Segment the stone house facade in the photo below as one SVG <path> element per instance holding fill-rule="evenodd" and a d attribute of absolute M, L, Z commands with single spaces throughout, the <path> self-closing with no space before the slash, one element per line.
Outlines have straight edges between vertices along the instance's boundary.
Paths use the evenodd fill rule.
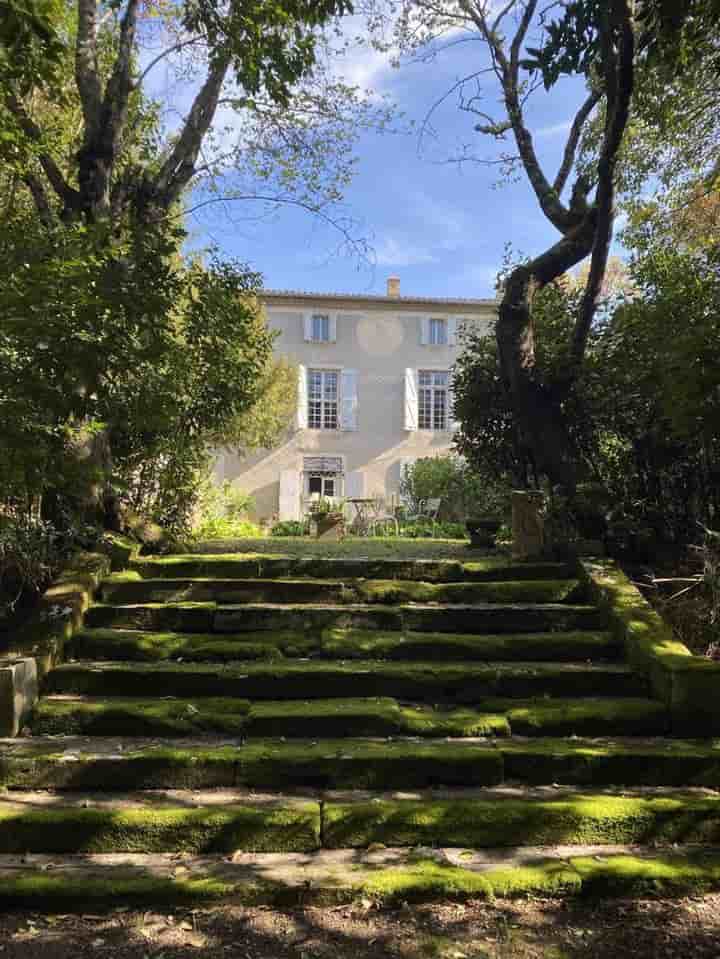
<path fill-rule="evenodd" d="M 218 454 L 216 477 L 230 480 L 254 496 L 256 519 L 297 519 L 304 515 L 309 500 L 320 495 L 331 498 L 380 497 L 391 501 L 397 494 L 402 468 L 418 458 L 446 453 L 452 446 L 452 367 L 458 355 L 461 330 L 469 323 L 491 332 L 497 308 L 496 300 L 442 299 L 401 296 L 399 278 L 391 277 L 384 296 L 265 291 L 261 296 L 270 327 L 278 331 L 275 350 L 299 366 L 296 426 L 279 447 L 241 459 L 229 449 Z"/>

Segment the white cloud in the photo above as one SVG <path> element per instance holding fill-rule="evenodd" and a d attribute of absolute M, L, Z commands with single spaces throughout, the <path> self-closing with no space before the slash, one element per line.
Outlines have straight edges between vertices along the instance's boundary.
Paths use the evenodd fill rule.
<path fill-rule="evenodd" d="M 435 262 L 437 258 L 428 250 L 409 243 L 401 242 L 391 236 L 385 236 L 375 248 L 375 258 L 378 265 L 401 267 L 415 266 Z"/>

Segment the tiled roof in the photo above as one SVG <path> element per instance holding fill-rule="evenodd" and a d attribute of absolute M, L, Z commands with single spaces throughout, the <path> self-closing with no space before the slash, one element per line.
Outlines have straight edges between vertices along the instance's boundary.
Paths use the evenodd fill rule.
<path fill-rule="evenodd" d="M 393 303 L 419 303 L 438 304 L 456 306 L 482 306 L 497 307 L 497 300 L 493 299 L 467 298 L 445 298 L 422 296 L 389 296 L 381 294 L 358 294 L 334 292 L 317 292 L 294 290 L 283 290 L 265 289 L 260 292 L 260 297 L 295 299 L 324 300 L 348 300 L 361 302 L 366 301 Z"/>

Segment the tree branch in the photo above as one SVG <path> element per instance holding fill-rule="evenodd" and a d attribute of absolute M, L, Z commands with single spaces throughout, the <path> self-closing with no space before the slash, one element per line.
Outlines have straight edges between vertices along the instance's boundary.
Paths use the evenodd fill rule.
<path fill-rule="evenodd" d="M 608 49 L 602 59 L 608 93 L 608 111 L 603 142 L 598 163 L 598 183 L 595 206 L 597 219 L 589 273 L 585 290 L 571 344 L 571 374 L 579 369 L 583 359 L 592 322 L 597 308 L 611 244 L 614 213 L 615 183 L 614 178 L 618 155 L 628 121 L 634 84 L 635 40 L 631 7 L 627 0 L 613 0 L 608 17 L 607 29 L 609 35 L 614 20 L 617 31 L 617 49 L 612 49 L 611 39 L 608 35 Z"/>
<path fill-rule="evenodd" d="M 96 0 L 78 0 L 78 13 L 75 58 L 75 76 L 82 107 L 86 130 L 94 133 L 98 125 L 102 93 L 97 61 L 96 22 L 97 7 Z"/>
<path fill-rule="evenodd" d="M 592 111 L 602 98 L 602 94 L 595 89 L 589 95 L 579 109 L 572 124 L 565 147 L 562 162 L 553 184 L 554 190 L 561 196 L 574 163 L 576 153 L 583 127 Z"/>
<path fill-rule="evenodd" d="M 55 223 L 55 216 L 50 204 L 44 187 L 39 177 L 31 172 L 27 172 L 23 178 L 31 194 L 41 222 L 47 228 L 52 227 Z"/>
<path fill-rule="evenodd" d="M 175 44 L 162 51 L 159 55 L 155 57 L 143 71 L 133 86 L 133 89 L 138 89 L 142 84 L 146 77 L 159 62 L 174 53 L 178 52 L 188 46 L 203 42 L 205 38 L 199 37 L 194 37 Z"/>
<path fill-rule="evenodd" d="M 205 135 L 210 127 L 216 111 L 221 91 L 230 62 L 229 57 L 221 55 L 212 62 L 205 82 L 196 96 L 182 130 L 169 157 L 150 186 L 155 202 L 166 209 L 177 199 L 194 174 L 196 161 Z"/>
<path fill-rule="evenodd" d="M 38 160 L 53 190 L 66 207 L 72 207 L 78 196 L 76 192 L 66 181 L 59 167 L 53 158 L 47 151 L 43 150 L 38 155 Z M 41 130 L 29 115 L 23 103 L 12 90 L 8 89 L 5 95 L 6 104 L 9 110 L 16 118 L 25 135 L 35 143 L 41 144 L 43 139 Z"/>

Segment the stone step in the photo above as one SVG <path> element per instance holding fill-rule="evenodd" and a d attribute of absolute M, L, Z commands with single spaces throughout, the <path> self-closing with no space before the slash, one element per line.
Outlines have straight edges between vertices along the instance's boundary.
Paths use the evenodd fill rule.
<path fill-rule="evenodd" d="M 401 704 L 392 697 L 267 701 L 251 704 L 247 700 L 211 697 L 195 699 L 109 697 L 105 698 L 64 695 L 45 697 L 37 704 L 31 724 L 33 734 L 50 735 L 188 736 L 210 734 L 255 737 L 305 738 L 394 736 L 445 737 L 460 738 L 519 734 L 531 736 L 641 734 L 663 733 L 668 726 L 665 706 L 655 700 L 624 698 L 508 700 L 489 699 L 471 707 L 445 709 L 415 704 Z"/>
<path fill-rule="evenodd" d="M 542 787 L 503 787 L 489 789 L 406 792 L 391 794 L 326 794 L 322 807 L 322 840 L 325 848 L 366 848 L 376 843 L 391 846 L 437 846 L 486 847 L 588 843 L 716 843 L 720 838 L 720 793 L 710 790 L 668 790 L 658 786 L 638 790 L 626 789 L 620 794 L 613 790 Z"/>
<path fill-rule="evenodd" d="M 583 600 L 583 589 L 577 579 L 437 583 L 397 580 L 365 580 L 269 579 L 167 578 L 143 579 L 137 571 L 111 575 L 101 585 L 100 596 L 103 602 L 116 605 L 146 603 L 216 602 L 221 604 L 304 603 L 352 604 L 450 603 L 455 604 L 495 603 L 557 603 Z"/>
<path fill-rule="evenodd" d="M 122 737 L 37 736 L 27 739 L 0 740 L 0 786 L 10 789 L 57 789 L 62 790 L 243 787 L 281 791 L 302 788 L 329 789 L 408 789 L 438 786 L 491 786 L 505 782 L 544 785 L 555 783 L 586 786 L 697 786 L 720 787 L 720 742 L 655 738 L 523 738 L 467 740 L 374 739 L 327 739 L 286 741 L 275 739 L 177 739 Z"/>
<path fill-rule="evenodd" d="M 712 844 L 720 841 L 720 793 L 705 789 L 670 790 L 660 787 L 623 791 L 541 787 L 506 787 L 377 793 L 350 792 L 300 797 L 235 790 L 135 792 L 118 794 L 92 793 L 15 792 L 0 798 L 0 853 L 146 852 L 300 852 L 318 849 L 365 848 L 372 846 L 488 848 L 596 843 Z"/>
<path fill-rule="evenodd" d="M 575 662 L 593 660 L 616 660 L 622 652 L 622 647 L 610 632 L 584 631 L 488 635 L 330 629 L 317 633 L 264 631 L 232 634 L 181 633 L 99 628 L 84 630 L 74 636 L 65 649 L 69 658 L 158 662 L 171 660 L 217 662 L 258 659 L 311 658 L 443 661 L 478 661 Z"/>
<path fill-rule="evenodd" d="M 126 905 L 149 908 L 225 903 L 233 905 L 326 906 L 368 900 L 378 907 L 413 902 L 511 899 L 530 896 L 636 897 L 675 897 L 707 893 L 720 888 L 720 855 L 716 847 L 699 847 L 686 850 L 658 850 L 652 846 L 585 845 L 483 850 L 442 848 L 413 851 L 397 847 L 372 850 L 321 850 L 310 853 L 237 853 L 231 856 L 130 853 L 0 856 L 0 905 L 58 912 L 104 910 Z"/>
<path fill-rule="evenodd" d="M 85 625 L 91 628 L 125 628 L 154 631 L 236 633 L 262 631 L 320 631 L 326 628 L 351 628 L 390 631 L 402 630 L 426 632 L 492 634 L 558 631 L 597 630 L 605 628 L 605 617 L 599 609 L 590 605 L 556 603 L 540 604 L 493 604 L 475 605 L 459 604 L 439 606 L 416 604 L 389 606 L 378 604 L 318 605 L 260 604 L 226 605 L 208 602 L 128 605 L 96 604 L 86 612 Z"/>
<path fill-rule="evenodd" d="M 504 557 L 486 557 L 477 560 L 377 559 L 362 556 L 343 558 L 300 557 L 254 554 L 176 554 L 167 556 L 141 557 L 129 561 L 129 569 L 148 579 L 173 577 L 200 578 L 266 578 L 306 577 L 318 579 L 393 579 L 438 582 L 525 580 L 539 579 L 544 580 L 571 578 L 576 574 L 572 564 L 553 562 L 514 562 Z"/>
<path fill-rule="evenodd" d="M 62 664 L 49 673 L 45 681 L 45 692 L 108 696 L 135 696 L 234 697 L 256 700 L 302 700 L 386 696 L 414 702 L 473 704 L 489 697 L 515 698 L 609 696 L 613 698 L 647 696 L 646 679 L 622 664 L 528 663 L 484 663 L 472 662 L 436 663 L 381 661 L 293 661 L 273 662 L 253 661 L 224 664 L 164 662 L 160 663 L 81 661 Z"/>
<path fill-rule="evenodd" d="M 280 852 L 311 851 L 320 847 L 320 805 L 317 800 L 275 795 L 266 796 L 255 793 L 192 790 L 166 793 L 143 792 L 111 795 L 104 793 L 70 795 L 47 792 L 17 792 L 0 797 L 0 853 L 157 852 L 171 851 L 188 853 L 249 851 Z"/>

